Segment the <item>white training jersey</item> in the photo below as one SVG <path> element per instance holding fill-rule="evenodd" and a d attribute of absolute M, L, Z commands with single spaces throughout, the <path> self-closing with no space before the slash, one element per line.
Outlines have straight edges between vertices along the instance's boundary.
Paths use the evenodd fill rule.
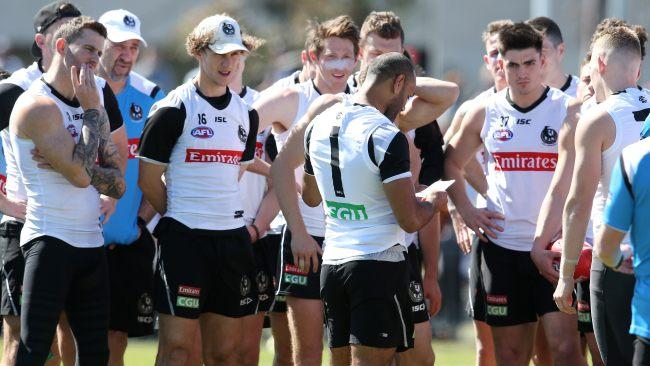
<path fill-rule="evenodd" d="M 241 164 L 253 163 L 258 123 L 257 114 L 237 95 L 228 90 L 221 97 L 208 97 L 197 89 L 192 79 L 174 90 L 152 107 L 140 144 L 139 158 L 152 163 L 167 165 L 164 175 L 167 189 L 167 211 L 165 216 L 170 217 L 192 229 L 217 230 L 228 230 L 244 226 L 244 210 L 240 194 L 238 178 Z"/>
<path fill-rule="evenodd" d="M 294 120 L 287 130 L 278 134 L 274 134 L 278 152 L 281 151 L 292 127 L 296 125 L 298 121 L 302 118 L 307 111 L 309 107 L 320 95 L 315 86 L 313 80 L 292 86 L 299 91 L 299 100 Z M 308 207 L 300 197 L 298 200 L 300 211 L 307 231 L 311 236 L 322 237 L 325 235 L 325 219 L 322 206 L 314 207 Z M 298 184 L 302 184 L 302 173 L 303 169 L 302 166 L 295 169 L 295 179 Z"/>
<path fill-rule="evenodd" d="M 301 70 L 297 70 L 291 74 L 274 82 L 272 85 L 262 91 L 262 94 L 268 94 L 266 93 L 276 92 L 279 90 L 283 90 L 287 88 L 300 83 L 299 77 Z"/>
<path fill-rule="evenodd" d="M 398 244 L 407 247 L 404 231 L 399 226 L 383 189 L 383 184 L 402 178 L 411 179 L 408 140 L 391 121 L 373 107 L 351 103 L 346 100 L 329 108 L 315 118 L 305 132 L 305 173 L 314 175 L 325 206 L 326 222 L 323 262 L 334 261 L 350 257 L 381 252 Z"/>
<path fill-rule="evenodd" d="M 603 216 L 609 190 L 610 179 L 612 170 L 619 158 L 624 147 L 640 140 L 640 133 L 644 122 L 650 113 L 650 93 L 640 88 L 629 88 L 611 95 L 596 108 L 604 108 L 614 121 L 616 131 L 615 140 L 611 146 L 602 152 L 601 164 L 601 173 L 592 208 L 591 217 L 594 233 L 598 232 L 603 224 Z M 622 240 L 625 244 L 629 243 L 629 234 Z"/>
<path fill-rule="evenodd" d="M 577 98 L 577 88 L 580 81 L 578 77 L 569 74 L 567 77 L 565 84 L 561 87 L 560 88 L 561 91 L 573 98 Z"/>
<path fill-rule="evenodd" d="M 61 174 L 53 170 L 40 169 L 32 158 L 32 151 L 35 147 L 33 140 L 21 138 L 10 131 L 10 142 L 17 166 L 27 192 L 27 209 L 26 220 L 20 236 L 20 244 L 23 245 L 36 238 L 47 235 L 57 238 L 75 247 L 86 248 L 99 247 L 103 245 L 102 229 L 99 220 L 100 212 L 99 192 L 93 187 L 79 188 L 74 186 Z M 35 96 L 46 97 L 55 102 L 60 111 L 63 124 L 77 144 L 80 137 L 83 120 L 83 110 L 76 100 L 68 100 L 41 79 L 36 79 L 18 100 L 26 96 Z"/>
<path fill-rule="evenodd" d="M 485 121 L 481 134 L 488 156 L 487 164 L 488 174 L 487 208 L 505 215 L 505 220 L 495 220 L 505 231 L 498 233 L 498 238 L 491 240 L 498 245 L 508 249 L 520 251 L 531 251 L 533 243 L 537 220 L 541 205 L 549 187 L 557 163 L 558 151 L 558 135 L 567 112 L 568 104 L 571 98 L 559 90 L 547 87 L 539 99 L 527 108 L 521 108 L 510 99 L 507 88 L 496 94 L 486 102 Z"/>
<path fill-rule="evenodd" d="M 267 188 L 267 184 L 266 177 L 258 174 L 246 171 L 239 180 L 241 197 L 244 207 L 244 219 L 247 225 L 251 224 L 255 218 Z M 266 138 L 270 132 L 270 128 L 267 128 L 256 135 L 255 157 L 263 160 L 265 159 L 264 146 Z M 249 87 L 244 87 L 243 91 L 239 95 L 250 107 L 259 97 L 259 92 Z"/>
<path fill-rule="evenodd" d="M 358 79 L 359 77 L 360 72 L 358 71 L 349 76 L 347 83 L 348 89 L 350 90 L 350 94 L 353 94 L 357 92 L 360 86 Z"/>

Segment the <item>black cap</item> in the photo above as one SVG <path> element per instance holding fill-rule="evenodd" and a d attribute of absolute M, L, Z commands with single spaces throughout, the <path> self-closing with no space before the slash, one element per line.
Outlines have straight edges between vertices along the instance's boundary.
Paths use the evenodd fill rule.
<path fill-rule="evenodd" d="M 41 8 L 36 14 L 34 18 L 34 27 L 35 33 L 44 33 L 47 29 L 50 26 L 55 22 L 61 19 L 66 18 L 78 17 L 82 14 L 73 4 L 66 2 L 56 1 Z M 41 51 L 37 44 L 34 42 L 31 49 L 32 55 L 38 58 L 42 56 Z"/>

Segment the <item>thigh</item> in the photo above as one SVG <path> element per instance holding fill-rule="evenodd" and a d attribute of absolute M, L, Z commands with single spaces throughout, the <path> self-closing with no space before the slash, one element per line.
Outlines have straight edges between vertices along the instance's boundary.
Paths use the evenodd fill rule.
<path fill-rule="evenodd" d="M 347 290 L 350 295 L 350 344 L 360 345 L 377 348 L 397 348 L 397 350 L 402 351 L 413 347 L 413 326 L 412 312 L 409 306 L 409 297 L 407 288 L 408 280 L 408 265 L 406 261 L 396 262 L 368 261 L 353 261 L 342 265 L 347 273 Z"/>
<path fill-rule="evenodd" d="M 232 234 L 217 237 L 214 241 L 214 246 L 216 262 L 211 276 L 213 283 L 207 296 L 206 305 L 202 313 L 209 312 L 232 318 L 238 318 L 254 314 L 258 304 L 258 292 L 255 284 L 256 268 L 252 245 L 248 231 L 244 227 L 234 230 Z"/>
<path fill-rule="evenodd" d="M 210 260 L 199 249 L 201 245 L 210 245 L 205 240 L 190 233 L 181 231 L 172 227 L 160 228 L 166 222 L 161 220 L 155 231 L 158 235 L 159 253 L 155 279 L 154 294 L 154 307 L 160 314 L 164 314 L 191 319 L 198 319 L 205 301 L 205 288 L 207 275 L 205 273 L 205 262 Z"/>
<path fill-rule="evenodd" d="M 9 221 L 0 224 L 0 249 L 1 267 L 0 276 L 1 284 L 0 315 L 7 316 L 20 316 L 22 290 L 25 262 L 19 243 L 20 238 L 19 235 L 23 224 L 13 221 Z"/>
<path fill-rule="evenodd" d="M 218 359 L 228 358 L 226 356 L 234 352 L 241 341 L 245 318 L 234 318 L 208 312 L 201 314 L 199 321 L 200 325 L 203 350 L 203 354 L 212 353 Z"/>
<path fill-rule="evenodd" d="M 181 348 L 188 351 L 191 350 L 195 341 L 195 337 L 198 332 L 199 326 L 199 321 L 196 319 L 191 319 L 164 314 L 159 314 L 159 329 L 158 333 L 159 349 L 159 353 L 166 354 L 170 353 L 175 348 Z"/>
<path fill-rule="evenodd" d="M 330 349 L 337 349 L 349 346 L 350 338 L 350 307 L 349 300 L 346 293 L 344 279 L 338 277 L 341 273 L 340 266 L 334 265 L 324 265 L 321 271 L 321 296 L 323 300 L 325 313 L 325 322 L 327 329 Z"/>
<path fill-rule="evenodd" d="M 481 254 L 481 274 L 485 290 L 486 310 L 486 324 L 495 327 L 510 326 L 535 322 L 537 318 L 534 307 L 532 295 L 532 288 L 533 284 L 527 273 L 523 272 L 520 266 L 520 261 L 525 259 L 521 253 L 503 248 L 493 243 L 479 242 Z"/>
<path fill-rule="evenodd" d="M 378 348 L 361 345 L 351 345 L 351 352 L 352 366 L 381 366 L 389 364 L 395 353 L 395 348 Z"/>
<path fill-rule="evenodd" d="M 307 271 L 301 270 L 298 266 L 293 263 L 293 255 L 291 251 L 291 234 L 289 230 L 285 229 L 282 240 L 281 247 L 281 264 L 279 280 L 279 286 L 277 294 L 282 295 L 305 299 L 320 299 L 320 273 L 322 265 L 322 259 L 319 255 L 319 268 L 315 273 L 311 268 Z M 322 248 L 323 237 L 313 237 Z"/>

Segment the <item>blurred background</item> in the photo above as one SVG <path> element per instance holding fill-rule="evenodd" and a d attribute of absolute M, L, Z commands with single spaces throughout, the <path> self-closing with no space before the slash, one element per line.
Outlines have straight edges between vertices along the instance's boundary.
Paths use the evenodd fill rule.
<path fill-rule="evenodd" d="M 565 71 L 574 74 L 578 72 L 579 62 L 585 55 L 591 35 L 599 21 L 607 17 L 616 17 L 650 28 L 650 0 L 331 0 L 327 1 L 307 0 L 183 0 L 109 0 L 72 0 L 83 13 L 97 18 L 107 10 L 123 8 L 135 13 L 142 20 L 142 34 L 150 46 L 142 50 L 135 70 L 169 91 L 179 84 L 196 63 L 185 51 L 184 41 L 187 34 L 204 17 L 217 13 L 227 12 L 237 20 L 245 31 L 267 40 L 267 44 L 247 60 L 245 83 L 259 90 L 300 67 L 299 53 L 304 45 L 306 23 L 311 19 L 323 20 L 341 14 L 349 14 L 359 26 L 370 11 L 392 10 L 401 18 L 406 34 L 407 49 L 428 75 L 455 82 L 462 88 L 457 106 L 490 86 L 492 82 L 483 65 L 484 46 L 480 36 L 489 21 L 507 18 L 517 21 L 547 15 L 560 25 L 566 46 L 564 62 Z M 443 227 L 440 282 L 443 295 L 443 307 L 440 314 L 432 320 L 432 330 L 437 340 L 434 346 L 440 365 L 467 365 L 473 362 L 472 330 L 465 312 L 467 273 L 467 260 L 457 248 L 451 225 Z M 33 40 L 33 17 L 36 11 L 51 0 L 0 0 L 3 11 L 0 23 L 0 69 L 14 71 L 32 62 L 29 50 Z M 155 354 L 154 340 L 128 347 L 126 364 L 148 364 Z M 641 85 L 649 87 L 650 63 L 646 62 L 642 67 Z M 442 128 L 454 113 L 453 108 L 440 120 Z M 263 353 L 261 364 L 266 364 L 264 360 L 272 356 Z"/>

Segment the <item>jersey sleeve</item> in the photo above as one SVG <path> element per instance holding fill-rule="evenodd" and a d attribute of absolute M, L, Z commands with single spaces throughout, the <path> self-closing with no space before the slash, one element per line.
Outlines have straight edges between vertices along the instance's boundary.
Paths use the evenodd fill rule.
<path fill-rule="evenodd" d="M 181 103 L 179 107 L 174 107 L 166 106 L 154 111 L 147 120 L 140 141 L 138 158 L 155 163 L 162 164 L 168 164 L 173 149 L 175 145 L 182 133 L 186 116 L 185 106 Z"/>
<path fill-rule="evenodd" d="M 13 109 L 15 103 L 18 98 L 24 91 L 22 88 L 14 84 L 8 83 L 0 84 L 0 130 L 2 130 L 8 126 L 11 113 Z"/>
<path fill-rule="evenodd" d="M 102 89 L 103 93 L 104 101 L 104 107 L 107 113 L 110 123 L 111 131 L 114 131 L 119 128 L 123 125 L 123 118 L 119 106 L 118 102 L 110 86 L 106 83 Z"/>
<path fill-rule="evenodd" d="M 372 143 L 371 160 L 378 166 L 382 182 L 386 184 L 398 179 L 411 177 L 408 140 L 405 135 L 393 126 L 388 126 L 384 125 L 377 128 L 370 136 L 369 145 Z"/>
<path fill-rule="evenodd" d="M 624 163 L 623 158 L 620 158 L 617 164 L 615 164 L 611 177 L 609 194 L 606 206 L 604 212 L 604 222 L 610 227 L 620 231 L 627 232 L 631 226 L 634 213 L 634 199 L 629 178 L 624 168 Z"/>
<path fill-rule="evenodd" d="M 312 123 L 310 124 L 309 124 L 306 131 L 305 132 L 304 149 L 305 155 L 304 153 L 305 158 L 304 169 L 305 173 L 309 175 L 314 175 L 313 167 L 311 163 L 311 160 L 309 151 L 311 136 L 313 129 L 313 123 Z"/>
<path fill-rule="evenodd" d="M 249 130 L 244 151 L 241 158 L 240 163 L 244 165 L 252 163 L 255 157 L 255 152 L 256 142 L 259 124 L 259 115 L 255 109 L 251 109 L 249 112 Z"/>

